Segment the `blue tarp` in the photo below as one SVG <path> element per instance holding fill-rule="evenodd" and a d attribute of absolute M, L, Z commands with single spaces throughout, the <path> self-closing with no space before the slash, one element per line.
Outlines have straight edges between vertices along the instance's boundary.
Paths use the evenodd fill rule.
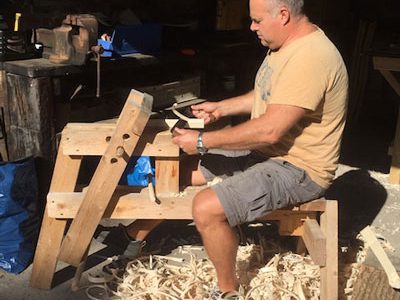
<path fill-rule="evenodd" d="M 152 166 L 151 161 L 149 156 L 143 156 L 139 157 L 134 157 L 129 161 L 127 166 L 121 179 L 120 184 L 132 186 L 144 186 L 142 187 L 148 186 L 148 175 L 151 174 L 152 178 L 153 184 L 155 184 L 155 176 L 152 176 L 155 174 L 155 170 Z"/>
<path fill-rule="evenodd" d="M 37 239 L 39 227 L 39 220 L 36 213 L 36 207 L 38 191 L 37 177 L 33 157 L 14 162 L 8 162 L 0 163 L 0 267 L 8 272 L 19 273 L 23 271 L 31 262 L 33 257 Z"/>

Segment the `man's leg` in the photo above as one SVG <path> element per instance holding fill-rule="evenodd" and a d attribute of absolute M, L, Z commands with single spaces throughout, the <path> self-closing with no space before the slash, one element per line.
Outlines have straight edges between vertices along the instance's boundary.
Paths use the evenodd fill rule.
<path fill-rule="evenodd" d="M 137 220 L 127 226 L 126 227 L 126 231 L 130 238 L 135 239 L 133 240 L 143 241 L 151 231 L 164 221 L 165 220 L 159 219 L 147 219 L 145 220 Z"/>
<path fill-rule="evenodd" d="M 208 188 L 197 194 L 193 201 L 193 217 L 197 228 L 201 235 L 206 251 L 216 270 L 219 289 L 224 292 L 237 290 L 238 284 L 236 274 L 236 258 L 238 247 L 238 238 L 235 232 L 226 219 L 223 208 L 215 192 L 212 189 Z"/>

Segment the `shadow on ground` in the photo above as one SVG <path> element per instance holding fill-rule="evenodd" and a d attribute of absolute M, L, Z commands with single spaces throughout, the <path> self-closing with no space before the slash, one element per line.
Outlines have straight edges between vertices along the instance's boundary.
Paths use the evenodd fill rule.
<path fill-rule="evenodd" d="M 326 198 L 338 200 L 339 210 L 339 238 L 346 239 L 354 239 L 359 232 L 366 226 L 371 224 L 386 202 L 387 196 L 386 189 L 378 181 L 371 177 L 368 171 L 360 169 L 361 170 L 352 170 L 335 179 L 333 183 L 326 193 Z"/>

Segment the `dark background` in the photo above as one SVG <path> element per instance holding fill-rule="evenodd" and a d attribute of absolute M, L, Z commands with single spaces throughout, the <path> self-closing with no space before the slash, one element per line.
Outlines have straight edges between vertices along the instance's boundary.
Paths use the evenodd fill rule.
<path fill-rule="evenodd" d="M 145 1 L 133 0 L 86 1 L 64 0 L 41 0 L 11 1 L 0 1 L 0 11 L 9 27 L 13 27 L 15 12 L 21 12 L 20 29 L 28 32 L 36 27 L 51 28 L 58 27 L 66 14 L 81 13 L 90 13 L 96 15 L 99 21 L 99 34 L 112 32 L 114 26 L 123 23 L 127 12 L 132 13 L 143 23 L 154 22 L 163 24 L 162 51 L 156 55 L 161 58 L 162 64 L 152 64 L 134 71 L 126 64 L 112 63 L 116 66 L 102 73 L 102 99 L 95 99 L 95 74 L 82 76 L 77 75 L 69 77 L 60 87 L 62 96 L 58 99 L 61 115 L 57 117 L 60 121 L 57 129 L 61 129 L 66 121 L 85 121 L 84 107 L 95 106 L 102 102 L 115 107 L 113 113 L 118 111 L 130 88 L 137 86 L 154 85 L 159 83 L 199 76 L 201 80 L 201 97 L 217 100 L 251 90 L 256 71 L 267 50 L 262 47 L 254 34 L 249 31 L 250 20 L 247 12 L 243 10 L 234 12 L 235 24 L 240 24 L 241 29 L 227 30 L 217 27 L 218 8 L 222 1 L 212 0 L 149 0 Z M 363 167 L 388 173 L 391 158 L 387 155 L 387 149 L 393 138 L 397 118 L 399 98 L 379 73 L 372 68 L 371 57 L 377 54 L 400 56 L 400 4 L 398 0 L 369 1 L 353 0 L 326 1 L 318 0 L 306 0 L 306 10 L 311 20 L 321 27 L 342 53 L 350 75 L 350 91 L 348 119 L 342 151 L 341 161 L 352 166 Z M 77 113 L 64 116 L 63 104 L 76 88 L 78 84 L 83 84 L 84 88 L 72 105 L 72 110 Z M 88 121 L 109 117 L 100 112 Z M 232 0 L 225 2 L 237 3 L 242 2 L 247 11 L 246 0 Z M 182 54 L 182 49 L 192 49 L 192 54 Z M 234 5 L 228 9 L 233 13 Z M 366 34 L 369 38 L 365 43 Z"/>

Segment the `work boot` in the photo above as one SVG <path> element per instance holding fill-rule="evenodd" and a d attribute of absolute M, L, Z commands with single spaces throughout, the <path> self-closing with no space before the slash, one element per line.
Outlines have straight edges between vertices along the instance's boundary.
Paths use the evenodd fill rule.
<path fill-rule="evenodd" d="M 121 255 L 126 258 L 133 259 L 139 256 L 146 242 L 133 239 L 129 236 L 124 225 L 120 224 L 118 226 L 109 228 L 99 225 L 98 229 L 95 234 L 94 238 L 99 242 L 108 246 L 115 249 L 117 255 Z"/>

